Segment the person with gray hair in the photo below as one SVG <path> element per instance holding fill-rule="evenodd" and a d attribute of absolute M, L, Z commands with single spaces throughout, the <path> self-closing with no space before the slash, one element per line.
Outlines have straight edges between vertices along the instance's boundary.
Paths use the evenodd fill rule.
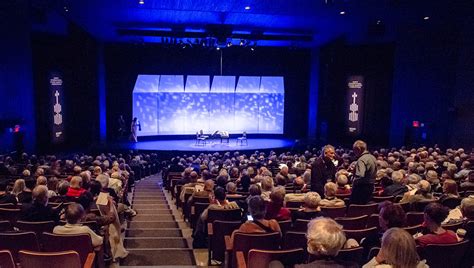
<path fill-rule="evenodd" d="M 309 221 L 307 233 L 307 251 L 316 258 L 316 260 L 307 264 L 295 265 L 295 268 L 300 268 L 333 267 L 339 268 L 354 267 L 359 267 L 357 263 L 338 260 L 335 258 L 346 242 L 346 237 L 341 226 L 332 219 L 321 217 Z"/>
<path fill-rule="evenodd" d="M 417 186 L 418 190 L 417 189 L 414 195 L 410 194 L 410 192 L 406 192 L 403 197 L 400 201 L 400 203 L 408 202 L 411 203 L 433 201 L 437 199 L 431 194 L 431 186 L 429 182 L 425 180 L 421 180 L 418 184 Z"/>
<path fill-rule="evenodd" d="M 376 160 L 374 156 L 370 154 L 367 148 L 367 145 L 364 141 L 358 140 L 353 144 L 353 151 L 356 157 L 358 158 L 355 165 L 355 170 L 353 180 L 353 186 L 352 193 L 350 199 L 350 204 L 367 204 L 371 200 L 373 191 L 374 191 L 374 186 L 377 169 L 376 166 Z"/>
<path fill-rule="evenodd" d="M 391 178 L 393 183 L 389 186 L 385 187 L 382 193 L 383 196 L 396 196 L 401 195 L 408 191 L 408 188 L 403 183 L 403 181 L 404 177 L 402 172 L 398 171 L 394 171 L 392 174 Z"/>
<path fill-rule="evenodd" d="M 50 207 L 48 207 L 48 190 L 46 186 L 42 185 L 39 185 L 34 188 L 32 192 L 33 202 L 30 204 L 23 204 L 19 219 L 23 221 L 37 222 L 46 221 L 50 221 L 59 222 L 59 209 L 53 209 Z"/>
<path fill-rule="evenodd" d="M 317 158 L 311 165 L 311 191 L 318 192 L 319 196 L 324 196 L 324 186 L 326 182 L 334 180 L 337 169 L 342 163 L 337 157 L 335 152 L 335 148 L 331 145 L 327 145 L 322 148 L 322 152 L 321 156 Z"/>
<path fill-rule="evenodd" d="M 247 200 L 248 210 L 253 219 L 249 220 L 244 223 L 236 230 L 232 233 L 231 240 L 233 241 L 234 234 L 237 232 L 244 233 L 264 233 L 279 232 L 281 235 L 281 230 L 278 223 L 275 219 L 265 220 L 266 210 L 266 203 L 261 196 L 252 196 Z"/>
<path fill-rule="evenodd" d="M 304 195 L 304 202 L 303 207 L 297 210 L 298 211 L 295 210 L 291 211 L 292 220 L 294 223 L 297 219 L 301 219 L 310 220 L 318 217 L 325 216 L 321 211 L 319 205 L 321 201 L 321 196 L 316 192 L 309 192 Z"/>

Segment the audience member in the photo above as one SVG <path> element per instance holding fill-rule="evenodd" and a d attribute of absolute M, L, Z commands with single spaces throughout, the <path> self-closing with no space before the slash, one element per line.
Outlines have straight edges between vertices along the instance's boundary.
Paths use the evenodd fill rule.
<path fill-rule="evenodd" d="M 425 260 L 421 261 L 417 253 L 415 241 L 408 232 L 400 228 L 391 228 L 385 232 L 382 238 L 382 243 L 381 248 L 377 256 L 373 258 L 362 267 L 365 268 L 370 268 L 374 267 L 381 268 L 391 268 L 389 267 L 398 268 L 425 268 L 429 267 Z"/>
<path fill-rule="evenodd" d="M 32 193 L 32 197 L 33 201 L 32 204 L 24 204 L 20 214 L 19 219 L 23 221 L 37 222 L 44 221 L 50 221 L 59 222 L 59 209 L 53 209 L 48 206 L 48 191 L 47 187 L 43 185 L 38 185 L 40 186 L 35 187 Z"/>
<path fill-rule="evenodd" d="M 279 186 L 275 188 L 274 188 L 270 195 L 270 202 L 267 204 L 266 213 L 265 219 L 277 219 L 275 220 L 280 221 L 289 220 L 291 217 L 291 213 L 288 208 L 284 207 L 284 200 L 286 192 L 284 187 L 283 186 Z"/>
<path fill-rule="evenodd" d="M 433 202 L 427 205 L 424 212 L 424 220 L 423 225 L 426 229 L 428 233 L 423 235 L 416 238 L 417 244 L 421 246 L 425 246 L 429 244 L 442 244 L 457 243 L 457 236 L 453 231 L 449 230 L 445 230 L 441 225 L 448 215 L 449 209 L 445 207 L 438 203 Z"/>
<path fill-rule="evenodd" d="M 317 192 L 309 192 L 305 194 L 304 195 L 304 201 L 303 208 L 297 210 L 293 210 L 291 214 L 292 218 L 293 223 L 294 222 L 298 219 L 310 220 L 319 217 L 324 216 L 324 213 L 322 213 L 319 204 L 321 200 L 321 198 Z"/>
<path fill-rule="evenodd" d="M 358 157 L 355 167 L 355 173 L 354 173 L 352 193 L 350 199 L 350 204 L 367 204 L 371 200 L 374 189 L 375 178 L 376 174 L 376 160 L 374 156 L 367 151 L 367 144 L 360 140 L 359 140 L 354 143 L 353 147 L 353 151 L 356 157 Z"/>
<path fill-rule="evenodd" d="M 345 204 L 344 200 L 342 200 L 336 197 L 337 186 L 334 182 L 329 182 L 325 184 L 324 188 L 324 192 L 325 198 L 321 200 L 320 205 L 320 206 L 327 207 L 341 207 L 345 206 Z"/>

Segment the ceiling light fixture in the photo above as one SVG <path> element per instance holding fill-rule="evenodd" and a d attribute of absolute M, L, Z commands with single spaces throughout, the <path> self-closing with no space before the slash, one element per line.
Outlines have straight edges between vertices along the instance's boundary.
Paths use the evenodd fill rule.
<path fill-rule="evenodd" d="M 339 14 L 341 15 L 345 15 L 347 13 L 344 11 L 340 11 Z"/>
<path fill-rule="evenodd" d="M 219 51 L 221 49 L 218 47 L 215 49 Z"/>
<path fill-rule="evenodd" d="M 244 40 L 242 38 L 240 41 L 240 46 L 243 46 L 244 44 Z"/>
<path fill-rule="evenodd" d="M 232 42 L 228 41 L 230 42 L 227 42 L 227 47 L 231 47 L 232 46 Z"/>
<path fill-rule="evenodd" d="M 64 6 L 64 11 L 67 12 L 69 11 L 67 6 Z"/>
<path fill-rule="evenodd" d="M 139 4 L 142 5 L 144 4 L 144 0 L 139 0 Z"/>
<path fill-rule="evenodd" d="M 252 8 L 249 6 L 245 6 L 245 10 L 250 10 Z"/>
<path fill-rule="evenodd" d="M 425 20 L 429 20 L 431 18 L 429 16 L 425 16 L 424 19 Z"/>

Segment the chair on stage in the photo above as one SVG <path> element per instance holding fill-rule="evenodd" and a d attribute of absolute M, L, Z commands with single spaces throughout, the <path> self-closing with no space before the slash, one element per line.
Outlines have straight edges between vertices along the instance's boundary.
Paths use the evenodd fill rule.
<path fill-rule="evenodd" d="M 220 134 L 221 143 L 224 141 L 222 140 L 226 140 L 227 143 L 229 143 L 229 140 L 230 136 L 228 131 L 221 131 Z"/>
<path fill-rule="evenodd" d="M 242 134 L 242 136 L 237 138 L 236 143 L 238 144 L 240 141 L 240 145 L 244 145 L 243 144 L 245 140 L 245 145 L 248 145 L 247 136 L 247 134 L 245 130 Z"/>
<path fill-rule="evenodd" d="M 208 136 L 203 134 L 203 130 L 199 130 L 201 131 L 196 132 L 196 145 L 201 145 L 199 144 L 206 145 L 207 139 L 210 137 Z"/>

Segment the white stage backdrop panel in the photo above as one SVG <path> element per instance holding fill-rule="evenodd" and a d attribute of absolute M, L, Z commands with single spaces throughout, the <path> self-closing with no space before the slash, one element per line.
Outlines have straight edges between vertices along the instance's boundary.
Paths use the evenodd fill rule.
<path fill-rule="evenodd" d="M 184 126 L 186 134 L 191 134 L 197 132 L 196 126 L 199 126 L 199 128 L 207 131 L 209 128 L 209 102 L 210 80 L 210 76 L 187 76 L 185 90 L 184 99 L 186 107 L 185 112 L 185 122 Z"/>
<path fill-rule="evenodd" d="M 138 118 L 142 125 L 142 130 L 138 136 L 194 134 L 201 129 L 209 135 L 218 130 L 223 131 L 228 131 L 232 134 L 239 134 L 243 132 L 254 133 L 283 134 L 284 118 L 284 78 L 280 76 L 242 76 L 238 77 L 234 76 L 168 75 L 138 75 L 133 92 L 133 116 Z"/>
<path fill-rule="evenodd" d="M 210 109 L 210 127 L 209 132 L 219 130 L 226 130 L 230 132 L 234 132 L 234 103 L 235 81 L 235 76 L 214 76 L 213 78 L 210 95 L 210 101 L 209 105 Z"/>
<path fill-rule="evenodd" d="M 137 117 L 141 125 L 142 132 L 139 132 L 140 136 L 158 135 L 158 97 L 159 75 L 138 75 L 135 85 L 133 95 L 133 117 Z"/>

